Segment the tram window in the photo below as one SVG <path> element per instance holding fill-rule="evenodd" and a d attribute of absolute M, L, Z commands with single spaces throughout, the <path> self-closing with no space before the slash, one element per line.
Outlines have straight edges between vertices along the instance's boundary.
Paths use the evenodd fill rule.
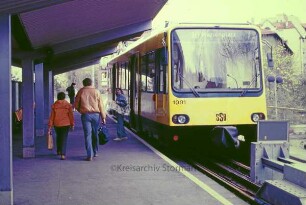
<path fill-rule="evenodd" d="M 153 92 L 154 91 L 155 79 L 155 65 L 151 63 L 151 64 L 148 65 L 148 69 L 147 84 L 147 91 Z"/>
<path fill-rule="evenodd" d="M 125 88 L 128 89 L 129 87 L 129 73 L 128 66 L 128 62 L 126 62 L 125 73 L 126 79 L 126 83 L 124 84 L 126 84 Z"/>
<path fill-rule="evenodd" d="M 168 82 L 168 73 L 166 68 L 165 71 L 164 79 L 165 89 L 165 93 L 169 93 L 167 92 L 168 90 L 168 85 L 170 85 L 166 82 Z"/>
<path fill-rule="evenodd" d="M 126 71 L 125 70 L 127 69 L 123 68 L 122 71 L 122 78 L 123 76 L 122 83 L 122 89 L 126 89 Z"/>
<path fill-rule="evenodd" d="M 130 94 L 130 89 L 129 91 L 130 87 L 130 79 L 129 81 L 130 77 L 130 71 L 129 73 L 130 69 L 129 62 L 127 62 L 126 65 L 126 71 L 125 69 L 126 73 L 126 83 L 127 95 L 129 98 Z"/>
<path fill-rule="evenodd" d="M 184 63 L 183 62 L 180 45 L 177 43 L 176 42 L 173 46 L 172 54 L 173 62 L 173 71 L 174 87 L 177 89 L 181 89 L 183 86 L 182 82 L 183 68 Z"/>
<path fill-rule="evenodd" d="M 164 92 L 164 72 L 162 64 L 159 68 L 160 68 L 160 71 L 159 74 L 160 72 L 159 77 L 159 92 Z"/>
<path fill-rule="evenodd" d="M 141 57 L 141 90 L 143 91 L 147 91 L 147 73 L 146 58 L 148 56 L 145 56 Z"/>
<path fill-rule="evenodd" d="M 119 71 L 120 76 L 119 79 L 119 87 L 123 89 L 127 88 L 126 87 L 125 82 L 126 82 L 125 78 L 126 78 L 125 74 L 126 64 L 125 62 L 121 64 Z"/>
<path fill-rule="evenodd" d="M 115 75 L 116 79 L 115 78 L 116 87 L 119 87 L 119 78 L 120 80 L 119 76 L 120 78 L 119 71 L 119 65 L 120 64 L 116 63 L 115 68 L 116 68 L 115 73 L 116 71 Z"/>
<path fill-rule="evenodd" d="M 147 57 L 148 62 L 147 67 L 147 91 L 152 92 L 156 91 L 155 90 L 155 52 L 152 52 L 148 54 L 148 59 Z"/>
<path fill-rule="evenodd" d="M 125 84 L 124 88 L 127 89 L 128 89 L 128 62 L 126 62 L 125 65 L 124 73 L 125 77 Z"/>
<path fill-rule="evenodd" d="M 166 60 L 165 59 L 167 55 L 165 52 L 165 48 L 164 48 L 157 50 L 157 54 L 156 65 L 158 68 L 158 76 L 157 84 L 158 82 L 157 88 L 158 86 L 158 92 L 161 93 L 165 93 L 167 89 L 167 72 L 166 74 L 167 67 Z"/>
<path fill-rule="evenodd" d="M 122 88 L 122 83 L 123 77 L 122 73 L 123 74 L 122 70 L 123 64 L 121 64 L 119 68 L 119 87 Z"/>

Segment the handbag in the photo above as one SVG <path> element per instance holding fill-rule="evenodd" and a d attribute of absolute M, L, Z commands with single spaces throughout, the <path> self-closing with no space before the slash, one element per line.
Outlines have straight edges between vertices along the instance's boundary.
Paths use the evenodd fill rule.
<path fill-rule="evenodd" d="M 115 103 L 115 105 L 114 112 L 115 110 L 116 114 L 120 114 L 125 116 L 129 116 L 130 114 L 130 110 L 131 112 L 130 106 L 129 104 L 125 104 L 125 106 L 120 106 L 119 104 Z"/>
<path fill-rule="evenodd" d="M 47 134 L 47 148 L 50 150 L 52 150 L 54 146 L 53 143 L 53 139 L 52 134 L 53 133 L 49 132 Z"/>
<path fill-rule="evenodd" d="M 131 111 L 129 104 L 124 108 L 124 112 L 123 115 L 128 116 L 130 115 L 130 111 Z"/>
<path fill-rule="evenodd" d="M 106 144 L 109 140 L 109 136 L 107 127 L 105 125 L 101 126 L 98 130 L 99 144 L 102 145 Z"/>

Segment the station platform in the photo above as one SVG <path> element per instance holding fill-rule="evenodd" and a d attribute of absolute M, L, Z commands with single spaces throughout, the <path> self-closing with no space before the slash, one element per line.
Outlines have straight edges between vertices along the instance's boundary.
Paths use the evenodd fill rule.
<path fill-rule="evenodd" d="M 36 137 L 35 147 L 36 151 L 35 158 L 22 159 L 21 155 L 22 151 L 22 138 L 14 137 L 13 144 L 13 191 L 14 205 L 97 205 L 106 204 L 119 205 L 162 205 L 177 204 L 175 205 L 198 204 L 212 205 L 225 204 L 243 205 L 248 203 L 240 199 L 233 193 L 191 167 L 183 169 L 172 161 L 160 153 L 134 134 L 128 131 L 129 140 L 119 141 L 112 141 L 116 136 L 116 126 L 115 121 L 108 117 L 107 124 L 111 139 L 106 145 L 100 145 L 99 156 L 92 161 L 84 161 L 86 155 L 82 128 L 79 114 L 75 112 L 75 130 L 69 133 L 66 160 L 60 160 L 55 150 L 47 150 L 45 137 Z"/>

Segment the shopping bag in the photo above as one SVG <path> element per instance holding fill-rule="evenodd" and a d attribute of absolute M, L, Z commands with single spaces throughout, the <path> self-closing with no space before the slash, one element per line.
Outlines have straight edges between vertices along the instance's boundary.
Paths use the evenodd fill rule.
<path fill-rule="evenodd" d="M 53 141 L 52 132 L 48 132 L 47 135 L 47 148 L 50 150 L 52 150 L 54 146 L 53 143 Z"/>
<path fill-rule="evenodd" d="M 109 140 L 109 136 L 107 127 L 105 125 L 101 126 L 98 130 L 99 144 L 102 145 L 106 144 Z"/>

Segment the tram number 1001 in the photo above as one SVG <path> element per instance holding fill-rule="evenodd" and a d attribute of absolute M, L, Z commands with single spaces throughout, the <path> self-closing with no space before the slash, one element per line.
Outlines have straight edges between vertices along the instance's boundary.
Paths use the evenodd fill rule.
<path fill-rule="evenodd" d="M 226 121 L 226 114 L 224 113 L 220 113 L 216 114 L 216 121 L 220 121 L 221 122 Z"/>

